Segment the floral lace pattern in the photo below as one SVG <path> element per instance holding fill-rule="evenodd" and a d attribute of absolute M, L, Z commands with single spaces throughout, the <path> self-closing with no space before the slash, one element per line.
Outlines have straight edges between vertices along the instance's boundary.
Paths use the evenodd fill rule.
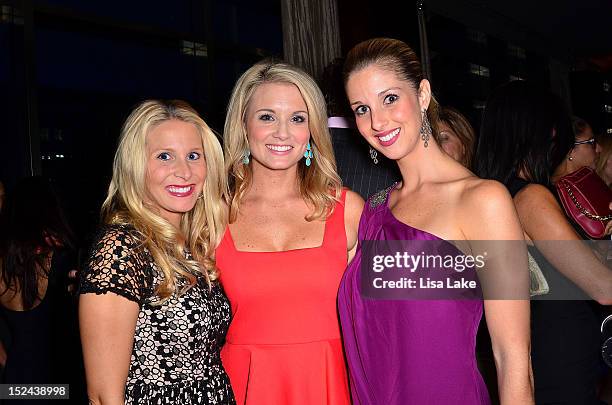
<path fill-rule="evenodd" d="M 140 310 L 138 315 L 125 394 L 125 404 L 235 404 L 229 381 L 221 363 L 220 350 L 229 325 L 230 315 L 229 303 L 218 283 L 213 283 L 211 289 L 202 276 L 196 284 L 181 296 L 173 296 L 160 305 L 153 305 L 157 300 L 154 292 L 162 277 L 147 249 L 140 243 L 136 231 L 128 227 L 112 226 L 106 228 L 94 246 L 88 265 L 81 277 L 80 293 L 103 294 L 113 292 L 139 304 Z"/>

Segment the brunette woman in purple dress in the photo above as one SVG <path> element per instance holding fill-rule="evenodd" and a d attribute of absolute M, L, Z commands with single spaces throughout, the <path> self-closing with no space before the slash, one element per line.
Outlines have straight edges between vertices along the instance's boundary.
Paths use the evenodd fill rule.
<path fill-rule="evenodd" d="M 441 150 L 429 123 L 435 123 L 435 104 L 429 83 L 423 76 L 420 63 L 412 49 L 401 41 L 390 39 L 372 39 L 359 44 L 349 52 L 345 65 L 344 78 L 347 93 L 360 133 L 374 149 L 397 162 L 403 180 L 371 197 L 366 204 L 359 227 L 359 244 L 355 257 L 346 270 L 339 292 L 339 307 L 354 403 L 358 405 L 443 404 L 490 404 L 486 387 L 478 370 L 475 357 L 475 337 L 484 308 L 496 364 L 501 404 L 534 404 L 530 360 L 529 305 L 528 300 L 415 300 L 363 299 L 361 261 L 365 259 L 364 241 L 397 240 L 410 244 L 426 241 L 523 241 L 523 232 L 508 191 L 500 183 L 480 179 Z M 527 271 L 526 250 L 523 262 L 514 263 L 519 278 Z"/>

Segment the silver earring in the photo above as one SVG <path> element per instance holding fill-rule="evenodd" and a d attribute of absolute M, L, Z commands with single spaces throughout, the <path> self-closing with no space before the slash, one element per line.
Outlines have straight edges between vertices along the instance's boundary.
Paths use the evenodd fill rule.
<path fill-rule="evenodd" d="M 571 156 L 569 156 L 568 159 L 569 161 L 573 161 L 573 157 Z"/>
<path fill-rule="evenodd" d="M 430 137 L 432 134 L 432 129 L 426 113 L 426 110 L 422 110 L 422 124 L 420 130 L 421 139 L 424 141 L 424 147 L 427 148 Z"/>
<path fill-rule="evenodd" d="M 242 162 L 244 165 L 248 165 L 250 161 L 250 151 L 248 148 L 244 153 L 243 155 Z"/>
<path fill-rule="evenodd" d="M 369 151 L 370 157 L 372 160 L 374 164 L 378 164 L 377 151 L 373 148 L 370 145 Z"/>

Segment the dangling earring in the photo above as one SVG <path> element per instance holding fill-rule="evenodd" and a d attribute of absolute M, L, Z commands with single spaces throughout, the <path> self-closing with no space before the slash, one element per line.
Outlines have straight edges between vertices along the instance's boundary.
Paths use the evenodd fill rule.
<path fill-rule="evenodd" d="M 250 150 L 247 148 L 243 155 L 242 162 L 244 165 L 248 165 L 250 161 Z"/>
<path fill-rule="evenodd" d="M 428 142 L 432 133 L 432 129 L 426 113 L 426 110 L 422 110 L 422 124 L 420 130 L 421 138 L 424 142 L 424 147 L 427 148 L 428 146 Z"/>
<path fill-rule="evenodd" d="M 304 153 L 306 167 L 307 166 L 308 168 L 311 164 L 311 159 L 313 159 L 313 155 L 311 146 L 310 141 L 307 143 L 306 150 Z"/>
<path fill-rule="evenodd" d="M 377 151 L 373 148 L 370 145 L 369 150 L 370 158 L 371 158 L 374 164 L 378 164 L 377 153 Z"/>

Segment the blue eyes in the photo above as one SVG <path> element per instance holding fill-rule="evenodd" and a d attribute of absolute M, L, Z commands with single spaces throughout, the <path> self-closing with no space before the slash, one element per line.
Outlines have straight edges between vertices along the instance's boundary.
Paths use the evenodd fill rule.
<path fill-rule="evenodd" d="M 161 160 L 162 161 L 169 161 L 173 159 L 173 156 L 168 152 L 162 152 L 157 155 L 157 159 Z M 188 161 L 195 161 L 200 159 L 201 155 L 200 153 L 196 152 L 191 152 L 186 156 Z"/>
<path fill-rule="evenodd" d="M 159 159 L 163 161 L 167 161 L 171 159 L 171 158 L 170 154 L 166 152 L 162 152 L 156 157 Z"/>
<path fill-rule="evenodd" d="M 305 117 L 301 115 L 295 115 L 290 118 L 291 122 L 297 123 L 301 123 L 306 122 L 306 117 Z M 264 121 L 273 121 L 276 119 L 270 114 L 263 114 L 258 117 L 259 120 Z"/>

